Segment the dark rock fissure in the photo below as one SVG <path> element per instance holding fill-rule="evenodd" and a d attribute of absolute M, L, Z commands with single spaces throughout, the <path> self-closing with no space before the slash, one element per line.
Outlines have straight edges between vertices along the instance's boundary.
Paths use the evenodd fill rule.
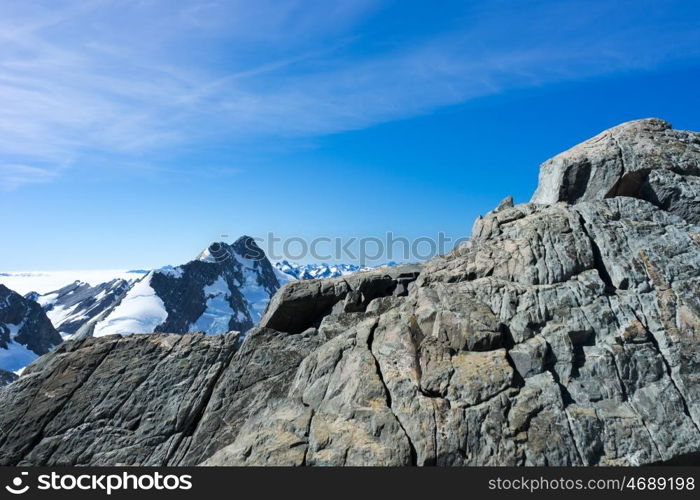
<path fill-rule="evenodd" d="M 606 285 L 605 294 L 612 295 L 616 292 L 616 288 L 613 283 L 610 274 L 607 269 L 599 246 L 588 230 L 586 225 L 586 221 L 579 212 L 579 220 L 582 231 L 588 239 L 590 243 L 594 261 L 594 265 L 601 279 Z"/>
<path fill-rule="evenodd" d="M 302 466 L 306 466 L 310 442 L 310 433 L 313 420 L 315 416 L 315 412 L 313 408 L 311 408 L 307 405 L 302 402 L 304 406 L 309 408 L 311 413 L 309 419 L 305 434 L 306 439 L 305 448 L 301 464 Z"/>
<path fill-rule="evenodd" d="M 659 345 L 658 340 L 653 332 L 648 330 L 650 341 L 659 355 L 665 369 L 667 376 L 679 395 L 683 410 L 698 431 L 700 432 L 700 427 L 693 417 L 691 413 L 683 391 L 681 391 L 675 379 L 670 365 Z"/>
<path fill-rule="evenodd" d="M 223 360 L 219 369 L 207 387 L 204 395 L 201 399 L 198 407 L 192 419 L 179 434 L 176 441 L 165 458 L 164 465 L 169 465 L 171 460 L 181 452 L 180 448 L 183 442 L 190 442 L 185 439 L 192 437 L 196 431 L 204 415 L 205 411 L 209 404 L 213 393 L 218 383 L 222 376 L 229 367 L 237 351 L 237 348 L 233 348 L 230 353 L 228 359 Z M 222 346 L 222 350 L 226 348 Z"/>
<path fill-rule="evenodd" d="M 381 383 L 384 388 L 386 396 L 386 402 L 388 409 L 393 413 L 397 423 L 402 430 L 409 444 L 410 452 L 411 465 L 417 465 L 417 452 L 414 443 L 398 417 L 393 410 L 392 405 L 392 398 L 391 393 L 384 379 L 380 364 L 375 355 L 372 349 L 374 339 L 375 331 L 379 323 L 375 323 L 372 327 L 368 336 L 367 343 L 368 349 L 374 360 L 377 374 Z"/>

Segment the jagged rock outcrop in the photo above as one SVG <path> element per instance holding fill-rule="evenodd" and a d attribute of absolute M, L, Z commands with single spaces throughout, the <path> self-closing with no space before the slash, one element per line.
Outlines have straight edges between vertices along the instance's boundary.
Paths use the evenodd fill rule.
<path fill-rule="evenodd" d="M 472 238 L 450 253 L 416 268 L 372 271 L 335 279 L 289 283 L 275 295 L 260 323 L 240 344 L 236 333 L 218 337 L 186 336 L 173 348 L 171 336 L 138 336 L 69 342 L 38 361 L 17 381 L 0 391 L 0 427 L 9 431 L 0 438 L 0 463 L 11 465 L 130 464 L 177 465 L 631 465 L 699 460 L 700 452 L 700 230 L 687 207 L 697 192 L 666 205 L 647 199 L 643 191 L 610 192 L 602 158 L 614 158 L 620 145 L 608 140 L 607 146 L 577 147 L 557 160 L 561 165 L 592 164 L 588 180 L 578 187 L 578 175 L 563 175 L 560 187 L 545 174 L 533 203 L 514 205 L 510 199 L 474 223 Z M 626 124 L 606 133 L 613 137 L 627 137 L 624 170 L 611 185 L 642 164 L 652 172 L 666 170 L 688 179 L 695 175 L 688 165 L 697 165 L 696 134 L 673 131 L 656 119 Z M 668 168 L 657 168 L 656 157 L 670 159 Z M 584 193 L 562 200 L 559 195 L 572 192 Z M 667 151 L 663 137 L 674 138 Z"/>
<path fill-rule="evenodd" d="M 531 202 L 551 204 L 560 200 L 569 203 L 622 196 L 634 197 L 646 200 L 668 212 L 675 214 L 694 224 L 700 224 L 700 133 L 673 129 L 670 123 L 659 119 L 652 118 L 625 123 L 604 132 L 545 162 L 541 167 L 538 187 Z"/>
<path fill-rule="evenodd" d="M 0 370 L 7 372 L 13 372 L 19 370 L 60 343 L 63 339 L 54 328 L 39 304 L 22 296 L 0 284 Z M 1 378 L 0 385 L 11 382 L 12 376 L 5 373 Z"/>
<path fill-rule="evenodd" d="M 418 277 L 421 265 L 407 264 L 401 266 L 381 268 L 377 271 L 367 271 L 343 277 L 329 279 L 292 282 L 275 295 L 261 320 L 261 325 L 271 328 L 292 333 L 299 333 L 319 323 L 322 318 L 330 313 L 356 312 L 364 311 L 370 302 L 376 298 L 391 296 L 402 296 L 407 294 L 408 285 Z"/>

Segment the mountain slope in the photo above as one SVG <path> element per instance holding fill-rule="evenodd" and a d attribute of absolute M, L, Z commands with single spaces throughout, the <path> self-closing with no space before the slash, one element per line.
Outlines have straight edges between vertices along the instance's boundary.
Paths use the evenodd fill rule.
<path fill-rule="evenodd" d="M 50 350 L 63 340 L 54 328 L 39 304 L 23 297 L 0 284 L 0 370 L 11 372 L 19 370 Z M 7 381 L 10 377 L 5 374 L 2 378 Z"/>
<path fill-rule="evenodd" d="M 628 186 L 623 192 L 597 188 L 598 175 L 587 175 L 555 176 L 540 183 L 536 203 L 513 204 L 509 199 L 475 222 L 471 239 L 450 253 L 420 266 L 384 268 L 337 278 L 289 282 L 274 296 L 260 323 L 245 336 L 159 335 L 68 341 L 31 366 L 21 378 L 0 391 L 0 429 L 0 465 L 385 465 L 481 466 L 486 465 L 635 465 L 700 461 L 700 230 L 689 206 L 697 193 L 677 197 L 669 204 Z M 668 161 L 645 163 L 646 167 L 686 177 L 683 168 L 700 164 L 700 133 L 677 132 L 681 145 L 667 146 L 668 127 L 645 120 L 624 124 L 608 132 L 617 140 L 591 157 L 580 156 L 580 148 L 560 160 L 569 165 L 608 165 L 625 150 L 625 170 L 653 146 Z M 578 196 L 555 203 L 560 193 L 593 193 L 585 200 Z M 627 185 L 623 170 L 612 184 Z M 640 129 L 649 130 L 648 140 L 638 141 Z M 51 387 L 52 398 L 41 397 Z"/>
<path fill-rule="evenodd" d="M 202 331 L 208 334 L 217 334 L 235 330 L 245 332 L 259 320 L 270 298 L 280 286 L 273 267 L 251 237 L 243 236 L 232 244 L 214 243 L 194 260 L 181 266 L 164 268 L 152 271 L 132 286 L 117 303 L 82 326 L 75 334 L 78 338 L 119 334 L 166 332 L 173 333 L 185 333 L 193 331 Z"/>
<path fill-rule="evenodd" d="M 26 296 L 32 293 L 39 295 L 46 295 L 57 291 L 78 281 L 94 286 L 120 279 L 131 282 L 143 277 L 148 272 L 143 270 L 114 270 L 106 269 L 96 270 L 32 271 L 0 272 L 0 283 L 20 294 Z"/>
<path fill-rule="evenodd" d="M 82 325 L 111 307 L 120 300 L 131 286 L 129 281 L 122 279 L 117 279 L 91 287 L 88 283 L 77 281 L 58 290 L 45 294 L 29 293 L 26 297 L 40 304 L 56 329 L 64 336 L 74 334 Z"/>

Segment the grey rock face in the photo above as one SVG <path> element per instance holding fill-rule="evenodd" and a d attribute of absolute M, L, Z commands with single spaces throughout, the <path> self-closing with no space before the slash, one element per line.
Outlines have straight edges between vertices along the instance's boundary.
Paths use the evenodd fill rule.
<path fill-rule="evenodd" d="M 117 336 L 66 342 L 28 368 L 20 379 L 6 388 L 1 398 L 10 406 L 0 414 L 0 427 L 5 430 L 0 439 L 2 464 L 106 465 L 163 464 L 176 452 L 179 443 L 192 434 L 215 382 L 230 360 L 236 345 L 236 335 L 206 337 L 198 335 Z"/>
<path fill-rule="evenodd" d="M 0 370 L 15 371 L 23 367 L 37 357 L 47 353 L 51 349 L 61 342 L 62 338 L 54 328 L 39 304 L 20 295 L 0 284 Z"/>
<path fill-rule="evenodd" d="M 415 268 L 373 271 L 327 280 L 288 283 L 274 296 L 258 328 L 253 328 L 241 344 L 235 334 L 213 337 L 134 336 L 119 340 L 107 338 L 68 343 L 34 363 L 19 380 L 0 390 L 0 427 L 9 431 L 0 438 L 0 464 L 298 465 L 631 465 L 697 460 L 700 454 L 700 228 L 682 214 L 689 209 L 679 197 L 673 210 L 640 197 L 610 195 L 609 191 L 574 203 L 505 203 L 475 222 L 472 238 L 449 254 Z M 686 156 L 673 154 L 682 166 L 669 169 L 693 189 L 692 174 L 683 174 Z M 652 164 L 645 140 L 629 156 Z M 598 186 L 597 174 L 588 179 Z"/>
<path fill-rule="evenodd" d="M 551 204 L 561 200 L 568 203 L 621 196 L 629 196 L 647 200 L 666 211 L 679 215 L 689 222 L 696 224 L 700 223 L 700 198 L 699 194 L 700 174 L 700 133 L 672 129 L 670 123 L 652 118 L 625 123 L 604 132 L 545 162 L 541 167 L 538 187 L 531 201 L 535 203 Z"/>

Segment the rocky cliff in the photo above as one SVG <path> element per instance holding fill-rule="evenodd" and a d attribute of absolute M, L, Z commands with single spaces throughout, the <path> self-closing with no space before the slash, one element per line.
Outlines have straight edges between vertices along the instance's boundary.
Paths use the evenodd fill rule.
<path fill-rule="evenodd" d="M 65 343 L 30 366 L 19 380 L 0 391 L 0 463 L 12 465 L 206 464 L 211 465 L 634 465 L 664 462 L 697 462 L 700 454 L 700 231 L 698 217 L 700 134 L 673 130 L 666 122 L 653 119 L 622 124 L 544 163 L 533 202 L 514 206 L 511 199 L 475 222 L 471 239 L 449 254 L 419 266 L 388 268 L 333 279 L 290 282 L 273 297 L 260 323 L 242 342 L 235 332 L 217 337 L 156 335 L 94 338 Z"/>

